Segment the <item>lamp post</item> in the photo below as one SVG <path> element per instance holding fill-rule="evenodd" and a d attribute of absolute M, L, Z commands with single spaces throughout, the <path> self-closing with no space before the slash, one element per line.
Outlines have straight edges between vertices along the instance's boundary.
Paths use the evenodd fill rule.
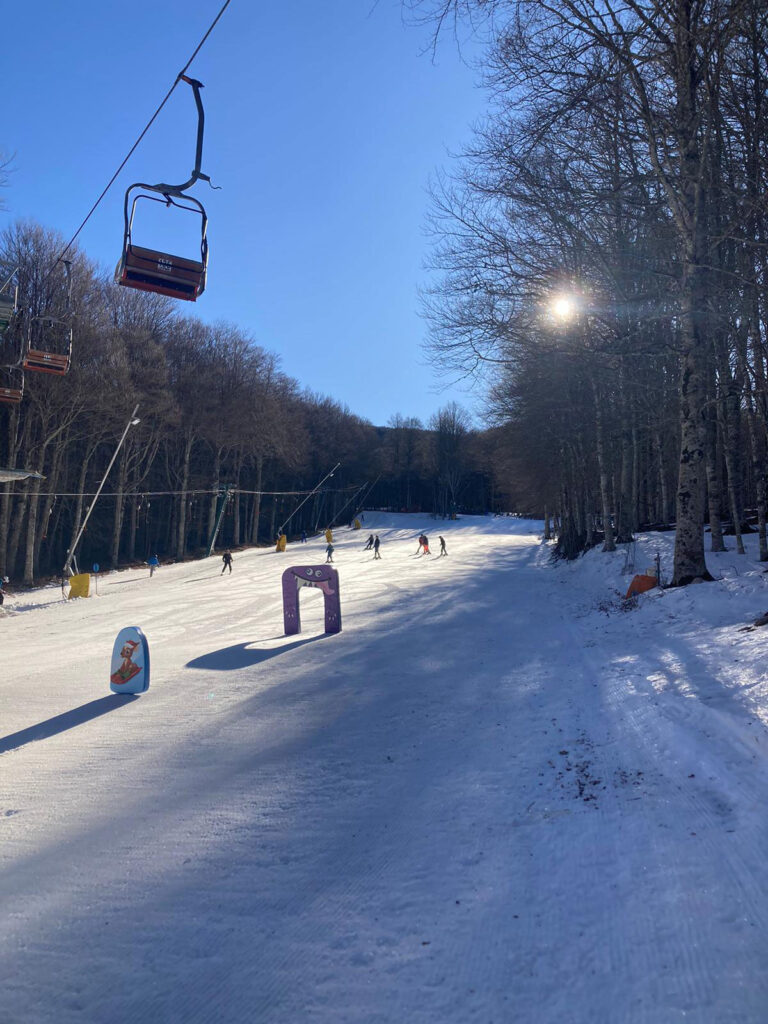
<path fill-rule="evenodd" d="M 108 475 L 125 440 L 131 426 L 137 425 L 140 421 L 136 416 L 139 407 L 137 403 L 127 423 L 92 501 L 88 509 L 78 532 L 68 552 L 63 571 L 64 578 L 71 573 L 72 564 L 75 560 L 75 552 L 90 516 L 106 481 Z"/>

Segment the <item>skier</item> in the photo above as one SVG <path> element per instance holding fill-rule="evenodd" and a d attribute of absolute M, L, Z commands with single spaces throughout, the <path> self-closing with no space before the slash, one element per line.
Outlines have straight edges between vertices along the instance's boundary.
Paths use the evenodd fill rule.
<path fill-rule="evenodd" d="M 422 535 L 423 548 L 424 548 L 423 554 L 430 555 L 428 539 L 426 535 Z"/>
<path fill-rule="evenodd" d="M 326 559 L 326 563 L 333 563 L 333 554 L 334 548 L 333 544 L 329 542 L 326 548 L 327 557 Z"/>
<path fill-rule="evenodd" d="M 374 553 L 374 559 L 381 559 L 380 550 L 380 540 L 378 535 L 376 535 L 375 540 L 373 545 Z"/>
<path fill-rule="evenodd" d="M 440 549 L 439 556 L 447 556 L 447 552 L 445 539 L 441 536 L 439 536 L 440 545 Z"/>
<path fill-rule="evenodd" d="M 371 534 L 368 539 L 365 546 L 364 545 L 364 550 L 369 550 L 374 547 L 374 536 L 375 535 Z"/>
<path fill-rule="evenodd" d="M 306 530 L 302 530 L 301 535 L 301 543 L 307 543 L 307 534 Z"/>
<path fill-rule="evenodd" d="M 422 533 L 418 539 L 419 546 L 416 554 L 418 555 L 422 554 L 422 549 L 424 546 L 426 538 Z"/>
<path fill-rule="evenodd" d="M 147 563 L 150 569 L 150 579 L 154 574 L 154 573 L 159 566 L 159 561 L 158 556 L 155 554 L 149 558 Z"/>
<path fill-rule="evenodd" d="M 228 568 L 231 575 L 232 570 L 232 564 L 233 560 L 231 552 L 227 549 L 222 556 L 223 566 L 221 573 L 223 575 L 227 568 Z"/>

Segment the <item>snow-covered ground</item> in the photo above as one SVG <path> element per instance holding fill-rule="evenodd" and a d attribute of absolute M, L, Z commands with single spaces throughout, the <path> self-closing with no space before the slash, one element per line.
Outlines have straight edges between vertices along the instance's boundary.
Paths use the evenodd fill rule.
<path fill-rule="evenodd" d="M 276 1024 L 624 1024 L 768 1022 L 768 686 L 764 671 L 768 630 L 738 631 L 768 608 L 768 578 L 755 560 L 732 553 L 708 558 L 717 583 L 646 595 L 628 612 L 617 598 L 631 576 L 624 551 L 552 566 L 537 523 L 485 517 L 438 524 L 426 517 L 368 514 L 363 532 L 337 531 L 335 559 L 342 580 L 343 633 L 324 637 L 320 591 L 302 593 L 303 634 L 283 637 L 280 574 L 287 565 L 324 562 L 325 541 L 235 554 L 234 573 L 222 578 L 218 559 L 104 576 L 96 598 L 66 603 L 56 588 L 15 596 L 0 619 L 0 1023 L 5 1024 L 268 1022 Z M 136 699 L 108 694 L 109 659 L 115 634 L 126 624 L 143 627 L 152 653 L 152 688 Z M 672 535 L 641 537 L 634 562 L 642 572 L 658 548 L 669 571 Z M 417 535 L 446 536 L 449 558 L 415 557 Z M 360 549 L 371 528 L 382 537 L 382 561 Z"/>

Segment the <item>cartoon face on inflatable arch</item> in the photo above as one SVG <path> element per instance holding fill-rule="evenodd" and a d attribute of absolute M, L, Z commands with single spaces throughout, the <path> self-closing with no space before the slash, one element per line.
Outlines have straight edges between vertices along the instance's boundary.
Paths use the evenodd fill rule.
<path fill-rule="evenodd" d="M 282 576 L 284 623 L 285 635 L 293 635 L 299 633 L 301 629 L 299 605 L 299 592 L 304 587 L 320 589 L 324 596 L 325 633 L 337 633 L 341 631 L 341 614 L 338 572 L 331 565 L 318 565 L 316 566 L 296 566 L 286 569 Z"/>

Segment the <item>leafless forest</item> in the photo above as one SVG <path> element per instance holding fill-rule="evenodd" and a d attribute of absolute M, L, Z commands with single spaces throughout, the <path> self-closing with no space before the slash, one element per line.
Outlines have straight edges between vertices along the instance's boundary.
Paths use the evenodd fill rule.
<path fill-rule="evenodd" d="M 288 536 L 348 521 L 363 504 L 450 514 L 457 509 L 484 511 L 509 500 L 494 492 L 490 435 L 472 431 L 466 412 L 449 402 L 426 423 L 395 413 L 386 427 L 372 425 L 330 398 L 311 393 L 279 369 L 277 360 L 233 324 L 210 325 L 182 315 L 176 303 L 166 297 L 119 288 L 81 253 L 74 253 L 72 267 L 73 352 L 67 375 L 26 372 L 23 401 L 0 405 L 0 467 L 36 471 L 45 479 L 0 485 L 0 574 L 25 583 L 59 573 L 137 402 L 139 423 L 129 430 L 76 551 L 81 566 L 89 570 L 95 561 L 104 569 L 142 561 L 154 553 L 162 559 L 181 559 L 205 553 L 221 512 L 218 547 L 271 542 L 285 521 Z M 17 224 L 0 238 L 0 267 L 18 268 L 20 318 L 4 339 L 3 362 L 17 359 L 26 317 L 65 317 L 67 301 L 64 275 L 54 268 L 64 240 L 37 225 Z M 302 500 L 337 463 L 342 465 L 308 501 Z"/>
<path fill-rule="evenodd" d="M 713 550 L 722 549 L 724 527 L 741 551 L 743 529 L 759 529 L 761 559 L 766 560 L 766 319 L 768 7 L 759 0 L 412 0 L 410 14 L 432 26 L 436 48 L 473 29 L 488 41 L 478 72 L 489 89 L 488 115 L 453 173 L 436 182 L 434 192 L 435 265 L 442 278 L 425 301 L 434 356 L 445 369 L 482 376 L 491 388 L 490 413 L 502 427 L 509 472 L 530 505 L 549 509 L 560 517 L 559 551 L 570 558 L 599 541 L 609 550 L 646 524 L 676 524 L 674 583 L 707 578 L 703 524 L 709 523 Z"/>

